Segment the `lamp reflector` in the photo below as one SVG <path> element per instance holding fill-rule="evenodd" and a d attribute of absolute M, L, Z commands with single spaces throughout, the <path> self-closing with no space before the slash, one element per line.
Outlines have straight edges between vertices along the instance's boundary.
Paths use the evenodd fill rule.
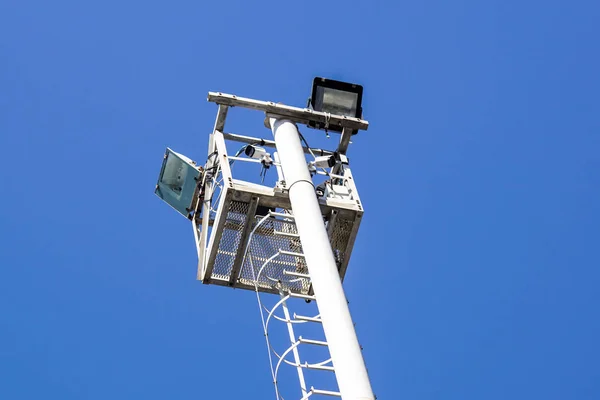
<path fill-rule="evenodd" d="M 313 81 L 312 93 L 310 101 L 310 106 L 316 111 L 328 113 L 335 115 L 356 118 L 362 118 L 362 97 L 363 89 L 361 85 L 317 77 Z M 342 130 L 341 126 L 333 125 L 325 126 L 324 124 L 312 122 L 309 126 L 319 129 L 326 129 L 334 131 L 341 132 Z"/>
<path fill-rule="evenodd" d="M 197 198 L 198 192 L 198 181 L 201 171 L 192 160 L 185 156 L 175 152 L 167 148 L 164 158 L 157 185 L 155 191 L 156 195 L 185 217 L 190 218 L 192 210 Z"/>
<path fill-rule="evenodd" d="M 336 89 L 318 86 L 317 89 L 315 101 L 315 110 L 333 114 L 346 116 L 355 117 L 357 113 L 358 95 L 357 93 L 348 92 Z"/>

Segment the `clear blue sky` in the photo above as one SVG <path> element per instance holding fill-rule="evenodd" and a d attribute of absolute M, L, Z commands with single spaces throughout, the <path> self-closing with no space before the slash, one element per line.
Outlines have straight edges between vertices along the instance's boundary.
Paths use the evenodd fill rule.
<path fill-rule="evenodd" d="M 380 399 L 500 400 L 513 399 L 599 400 L 600 396 L 600 24 L 600 6 L 594 1 L 301 1 L 5 1 L 0 2 L 0 239 L 0 399 L 274 399 L 256 303 L 252 293 L 202 285 L 195 280 L 196 258 L 189 224 L 152 194 L 166 145 L 202 161 L 217 107 L 204 101 L 209 89 L 303 106 L 315 74 L 364 84 L 364 112 L 372 127 L 355 140 L 349 154 L 366 211 L 345 284 L 375 392 Z M 264 129 L 240 113 L 236 132 L 266 134 Z"/>

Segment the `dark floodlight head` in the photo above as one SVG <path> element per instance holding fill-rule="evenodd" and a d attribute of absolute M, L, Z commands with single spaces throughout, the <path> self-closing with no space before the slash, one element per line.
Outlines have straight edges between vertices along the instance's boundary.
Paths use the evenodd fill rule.
<path fill-rule="evenodd" d="M 356 118 L 362 118 L 362 102 L 363 86 L 319 77 L 313 79 L 312 94 L 310 100 L 310 104 L 313 110 L 338 115 Z M 314 128 L 321 129 L 327 129 L 332 131 L 341 132 L 343 127 L 335 125 L 331 125 L 326 128 L 324 124 L 314 122 L 308 125 Z"/>
<path fill-rule="evenodd" d="M 198 194 L 198 181 L 201 171 L 192 160 L 167 148 L 163 161 L 159 177 L 155 191 L 156 195 L 185 217 L 191 218 L 191 212 Z"/>

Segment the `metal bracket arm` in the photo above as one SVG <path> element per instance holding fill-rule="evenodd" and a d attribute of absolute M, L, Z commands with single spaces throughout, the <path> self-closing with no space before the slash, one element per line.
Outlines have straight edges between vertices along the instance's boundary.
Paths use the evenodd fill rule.
<path fill-rule="evenodd" d="M 315 111 L 271 102 L 256 100 L 218 92 L 208 92 L 208 101 L 227 106 L 234 106 L 258 110 L 277 115 L 296 122 L 303 123 L 315 122 L 320 123 L 339 126 L 346 128 L 358 130 L 368 130 L 369 122 L 359 118 L 355 118 Z"/>

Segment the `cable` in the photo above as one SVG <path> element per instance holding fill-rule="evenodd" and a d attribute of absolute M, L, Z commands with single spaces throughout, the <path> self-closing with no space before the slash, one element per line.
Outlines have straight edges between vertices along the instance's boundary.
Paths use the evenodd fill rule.
<path fill-rule="evenodd" d="M 243 152 L 244 152 L 247 147 L 251 145 L 252 144 L 247 144 L 245 145 L 244 145 L 239 149 L 235 155 L 235 157 L 238 157 Z M 230 167 L 235 161 L 235 159 L 233 159 L 229 161 Z"/>
<path fill-rule="evenodd" d="M 241 155 L 245 150 L 247 147 L 252 146 L 259 145 L 264 146 L 264 142 L 265 143 L 263 139 L 259 140 L 261 141 L 258 141 L 248 144 L 243 145 L 237 152 L 235 155 L 235 157 L 237 157 Z M 235 159 L 229 161 L 230 165 L 232 165 L 235 161 Z"/>
<path fill-rule="evenodd" d="M 298 133 L 302 141 L 303 141 L 312 157 L 313 157 L 313 160 L 316 160 L 316 157 L 313 152 L 310 146 L 307 141 L 299 130 L 298 129 Z M 329 174 L 326 169 L 322 167 L 317 167 L 319 168 L 329 176 Z M 315 168 L 317 168 L 316 165 Z"/>
<path fill-rule="evenodd" d="M 306 140 L 300 131 L 298 130 L 299 135 L 302 141 L 303 141 L 312 157 L 315 158 L 316 158 L 311 148 Z"/>

